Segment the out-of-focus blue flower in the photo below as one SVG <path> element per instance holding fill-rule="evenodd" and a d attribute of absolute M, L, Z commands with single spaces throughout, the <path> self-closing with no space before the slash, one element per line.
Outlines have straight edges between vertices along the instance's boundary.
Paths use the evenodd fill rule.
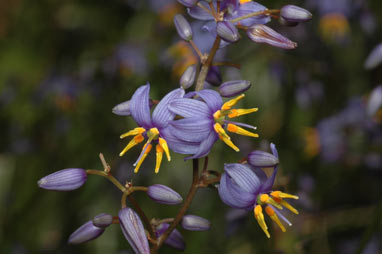
<path fill-rule="evenodd" d="M 146 158 L 152 147 L 152 143 L 156 141 L 156 163 L 155 172 L 158 174 L 164 151 L 169 162 L 171 159 L 168 146 L 168 142 L 174 139 L 170 133 L 166 130 L 168 126 L 168 122 L 174 118 L 176 115 L 168 110 L 168 105 L 175 99 L 181 98 L 184 94 L 184 90 L 180 88 L 174 90 L 166 95 L 159 103 L 154 110 L 152 116 L 150 112 L 150 101 L 149 97 L 150 85 L 147 84 L 138 88 L 131 98 L 129 106 L 131 114 L 133 118 L 139 126 L 136 128 L 121 135 L 120 138 L 124 138 L 130 136 L 134 136 L 133 138 L 119 155 L 122 156 L 130 149 L 143 141 L 147 138 L 148 139 L 145 145 L 144 145 L 141 153 L 134 165 L 135 167 L 134 172 L 137 173 L 142 163 Z M 176 145 L 172 145 L 172 147 L 176 147 Z"/>
<path fill-rule="evenodd" d="M 264 231 L 268 238 L 270 237 L 263 213 L 263 207 L 265 207 L 265 211 L 272 220 L 285 232 L 286 230 L 279 218 L 281 219 L 290 226 L 291 224 L 277 209 L 281 210 L 284 207 L 298 215 L 298 211 L 285 201 L 286 198 L 298 199 L 297 196 L 288 194 L 277 190 L 275 191 L 272 189 L 278 169 L 277 164 L 274 168 L 272 175 L 268 178 L 264 172 L 259 168 L 255 168 L 248 164 L 232 163 L 234 164 L 225 164 L 225 172 L 222 174 L 219 187 L 219 195 L 224 203 L 234 208 L 245 209 L 249 210 L 253 209 L 255 217 L 263 231 Z M 277 150 L 274 144 L 271 144 L 271 149 L 274 156 L 278 158 Z"/>
<path fill-rule="evenodd" d="M 376 67 L 380 64 L 382 63 L 382 43 L 380 43 L 372 49 L 364 63 L 364 68 L 368 70 L 374 69 Z"/>
<path fill-rule="evenodd" d="M 210 229 L 211 225 L 211 224 L 207 219 L 194 215 L 186 215 L 182 218 L 182 222 L 181 224 L 184 229 L 192 231 L 205 231 Z"/>
<path fill-rule="evenodd" d="M 228 118 L 232 118 L 258 111 L 258 108 L 244 109 L 231 109 L 235 104 L 245 96 L 243 94 L 223 104 L 222 97 L 215 91 L 206 89 L 200 91 L 188 93 L 186 97 L 191 97 L 195 95 L 199 96 L 201 100 L 188 98 L 174 99 L 169 105 L 170 111 L 185 118 L 175 121 L 171 121 L 168 128 L 175 137 L 185 142 L 189 142 L 197 145 L 197 150 L 188 151 L 188 154 L 194 154 L 186 159 L 205 157 L 209 153 L 213 145 L 219 138 L 236 151 L 240 151 L 238 147 L 234 145 L 224 128 L 230 132 L 252 137 L 257 137 L 259 135 L 248 131 L 238 126 L 243 126 L 248 128 L 257 129 L 250 125 L 225 120 Z"/>

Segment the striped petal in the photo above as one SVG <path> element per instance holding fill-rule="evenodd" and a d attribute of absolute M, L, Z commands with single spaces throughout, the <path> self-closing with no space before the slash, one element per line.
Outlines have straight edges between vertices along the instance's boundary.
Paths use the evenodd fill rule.
<path fill-rule="evenodd" d="M 160 134 L 166 141 L 168 145 L 171 150 L 177 153 L 184 154 L 194 154 L 198 151 L 200 143 L 192 142 L 187 142 L 179 139 L 171 133 L 171 131 L 169 128 L 165 128 L 161 130 L 161 134 Z"/>
<path fill-rule="evenodd" d="M 185 98 L 181 98 L 183 99 L 176 99 L 172 101 L 169 105 L 169 110 L 174 113 L 183 117 L 211 117 L 211 114 L 207 105 L 203 102 L 193 99 Z"/>
<path fill-rule="evenodd" d="M 210 119 L 204 118 L 192 117 L 190 118 L 186 118 L 175 121 L 170 121 L 170 128 L 173 135 L 182 140 L 192 142 L 200 142 L 204 140 L 213 129 L 213 124 Z"/>
<path fill-rule="evenodd" d="M 222 107 L 223 103 L 223 101 L 219 93 L 213 90 L 207 89 L 203 89 L 205 90 L 197 91 L 196 94 L 198 95 L 205 101 L 212 113 L 216 112 L 218 110 Z"/>
<path fill-rule="evenodd" d="M 153 112 L 152 117 L 152 121 L 155 126 L 159 128 L 163 128 L 163 127 L 167 126 L 168 122 L 174 118 L 175 114 L 168 109 L 169 104 L 175 99 L 181 98 L 184 94 L 185 93 L 183 89 L 179 88 L 172 91 L 165 96 L 158 104 Z"/>
<path fill-rule="evenodd" d="M 133 95 L 131 100 L 130 103 L 130 111 L 132 116 L 139 126 L 146 128 L 151 128 L 152 126 L 150 111 L 150 107 L 149 96 L 150 86 L 148 82 L 147 84 L 138 88 Z"/>
<path fill-rule="evenodd" d="M 252 1 L 242 4 L 234 11 L 232 15 L 232 19 L 234 19 L 255 12 L 263 11 L 267 9 L 266 7 L 256 2 Z M 265 15 L 260 15 L 241 20 L 239 23 L 244 26 L 250 26 L 254 24 L 264 24 L 268 23 L 271 19 L 271 18 Z"/>
<path fill-rule="evenodd" d="M 255 193 L 260 189 L 261 185 L 260 179 L 257 176 L 252 170 L 249 166 L 242 164 L 237 163 L 233 163 L 231 164 L 225 164 L 224 167 L 225 172 L 232 178 L 232 181 L 244 191 L 252 193 Z"/>
<path fill-rule="evenodd" d="M 197 158 L 200 158 L 206 156 L 210 151 L 215 142 L 218 140 L 218 134 L 217 136 L 216 132 L 212 131 L 200 144 L 198 151 L 193 155 L 189 157 L 186 157 L 185 160 Z"/>
<path fill-rule="evenodd" d="M 212 15 L 203 8 L 202 8 L 197 5 L 195 6 L 187 9 L 189 15 L 194 18 L 200 20 L 205 20 L 205 21 L 214 19 Z M 206 9 L 210 10 L 210 9 L 209 5 L 205 2 L 204 1 L 200 1 L 200 5 L 201 3 Z"/>

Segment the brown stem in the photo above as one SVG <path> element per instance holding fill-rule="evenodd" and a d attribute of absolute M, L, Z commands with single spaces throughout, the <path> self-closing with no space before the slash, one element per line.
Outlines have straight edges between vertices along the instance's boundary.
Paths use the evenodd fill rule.
<path fill-rule="evenodd" d="M 195 50 L 199 57 L 202 62 L 203 56 L 203 54 L 202 53 L 194 42 L 195 41 L 191 40 L 189 42 L 193 49 Z"/>
<path fill-rule="evenodd" d="M 110 174 L 103 171 L 98 170 L 94 170 L 90 169 L 85 172 L 89 175 L 98 175 L 107 178 L 109 180 L 118 188 L 123 192 L 127 191 L 127 190 L 115 177 Z"/>
<path fill-rule="evenodd" d="M 228 62 L 214 62 L 213 61 L 212 66 L 229 66 L 234 67 L 238 69 L 242 68 L 241 67 L 241 66 L 242 65 Z"/>
<path fill-rule="evenodd" d="M 267 10 L 263 11 L 253 12 L 246 15 L 241 16 L 235 19 L 230 20 L 230 22 L 235 23 L 244 19 L 256 16 L 263 15 L 270 15 L 275 13 L 279 13 L 281 11 L 279 10 Z"/>

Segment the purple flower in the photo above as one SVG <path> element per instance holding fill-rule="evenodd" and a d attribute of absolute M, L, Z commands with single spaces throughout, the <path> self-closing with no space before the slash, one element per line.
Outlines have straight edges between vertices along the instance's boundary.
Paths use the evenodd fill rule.
<path fill-rule="evenodd" d="M 171 205 L 175 205 L 180 204 L 183 200 L 181 196 L 175 191 L 168 187 L 164 185 L 159 184 L 155 184 L 148 187 L 147 194 L 150 198 L 159 203 L 164 204 Z"/>
<path fill-rule="evenodd" d="M 70 235 L 68 242 L 70 244 L 79 244 L 87 242 L 92 240 L 98 237 L 103 233 L 105 229 L 95 226 L 92 221 L 89 221 L 83 225 Z"/>
<path fill-rule="evenodd" d="M 237 102 L 245 96 L 243 94 L 234 99 L 230 100 L 223 104 L 222 99 L 218 93 L 212 90 L 206 89 L 200 91 L 188 93 L 186 97 L 191 97 L 197 94 L 202 100 L 187 98 L 176 99 L 171 102 L 169 106 L 170 111 L 183 117 L 182 119 L 170 122 L 169 129 L 173 135 L 182 141 L 191 143 L 198 148 L 188 153 L 193 155 L 185 159 L 199 158 L 207 155 L 218 138 L 219 138 L 236 151 L 240 149 L 234 145 L 224 128 L 228 131 L 242 135 L 253 137 L 257 137 L 259 135 L 248 131 L 238 126 L 243 126 L 248 128 L 257 129 L 250 125 L 225 120 L 228 118 L 232 118 L 258 111 L 258 108 L 246 109 L 231 109 Z"/>
<path fill-rule="evenodd" d="M 44 189 L 60 191 L 69 191 L 74 190 L 80 187 L 85 183 L 87 179 L 87 175 L 85 169 L 73 168 L 65 169 L 53 173 L 40 179 L 38 182 L 39 187 Z"/>
<path fill-rule="evenodd" d="M 167 238 L 164 243 L 176 249 L 183 250 L 185 250 L 186 246 L 184 239 L 180 232 L 176 229 L 174 229 Z M 167 230 L 170 225 L 171 224 L 165 223 L 163 223 L 156 227 L 156 235 L 158 239 L 166 230 Z"/>
<path fill-rule="evenodd" d="M 279 217 L 290 226 L 291 224 L 277 209 L 281 209 L 284 207 L 296 214 L 298 214 L 297 210 L 284 200 L 286 198 L 298 199 L 299 197 L 278 191 L 273 191 L 272 189 L 278 169 L 276 164 L 273 173 L 268 179 L 264 172 L 259 168 L 253 167 L 248 164 L 242 164 L 234 163 L 232 164 L 225 164 L 225 172 L 222 174 L 219 187 L 219 194 L 223 202 L 231 207 L 241 209 L 253 209 L 255 217 L 263 231 L 264 231 L 268 238 L 270 237 L 267 226 L 264 219 L 263 211 L 263 207 L 265 207 L 265 211 L 272 220 L 285 232 L 285 228 L 281 222 Z M 278 158 L 277 151 L 273 143 L 271 145 L 271 149 L 274 157 Z"/>
<path fill-rule="evenodd" d="M 260 25 L 254 25 L 250 27 L 247 31 L 247 36 L 253 41 L 257 43 L 264 43 L 277 47 L 285 49 L 293 49 L 297 47 L 297 43 L 294 42 L 283 36 L 272 29 L 271 28 L 264 25 L 258 24 Z"/>
<path fill-rule="evenodd" d="M 127 145 L 120 154 L 121 157 L 130 149 L 143 141 L 147 138 L 147 141 L 143 147 L 142 151 L 136 162 L 134 164 L 135 168 L 133 172 L 137 173 L 142 163 L 150 152 L 152 147 L 152 143 L 157 143 L 156 148 L 156 155 L 157 159 L 156 162 L 155 173 L 158 173 L 164 152 L 166 155 L 169 162 L 171 159 L 168 145 L 173 148 L 179 146 L 175 151 L 183 149 L 182 142 L 176 139 L 166 130 L 168 126 L 168 122 L 172 120 L 176 115 L 168 110 L 168 105 L 175 99 L 181 98 L 184 94 L 184 90 L 180 88 L 174 90 L 169 93 L 158 103 L 151 116 L 150 109 L 150 102 L 149 95 L 150 85 L 146 83 L 146 85 L 139 87 L 133 95 L 129 104 L 129 110 L 133 118 L 139 126 L 136 128 L 121 135 L 120 138 L 124 138 L 130 136 L 134 136 L 132 140 Z M 171 141 L 177 142 L 170 145 Z"/>
<path fill-rule="evenodd" d="M 113 216 L 109 214 L 103 213 L 101 213 L 93 218 L 93 224 L 98 227 L 105 228 L 112 224 L 113 220 Z"/>

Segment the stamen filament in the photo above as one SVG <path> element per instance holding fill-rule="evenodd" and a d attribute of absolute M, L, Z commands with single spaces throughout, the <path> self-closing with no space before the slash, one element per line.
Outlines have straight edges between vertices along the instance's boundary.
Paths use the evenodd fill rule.
<path fill-rule="evenodd" d="M 229 114 L 228 115 L 229 118 L 232 118 L 248 114 L 255 112 L 259 111 L 258 110 L 258 108 L 252 108 L 250 109 L 231 109 Z"/>
<path fill-rule="evenodd" d="M 159 171 L 160 166 L 162 161 L 163 156 L 163 152 L 164 152 L 160 144 L 157 144 L 156 147 L 156 162 L 155 173 L 158 173 Z"/>
<path fill-rule="evenodd" d="M 272 193 L 271 191 L 271 196 L 276 197 L 274 198 L 281 199 L 286 198 L 297 199 L 295 200 L 299 199 L 299 197 L 295 195 L 287 194 L 289 193 L 284 193 L 280 191 L 273 191 Z"/>
<path fill-rule="evenodd" d="M 146 131 L 145 129 L 141 127 L 138 127 L 125 133 L 121 135 L 120 136 L 121 140 L 122 139 L 128 136 L 136 135 L 144 133 Z"/>
<path fill-rule="evenodd" d="M 254 212 L 255 218 L 258 222 L 258 223 L 268 238 L 270 238 L 270 234 L 269 234 L 267 226 L 265 222 L 264 216 L 262 212 L 262 208 L 261 205 L 256 205 L 254 209 Z"/>
<path fill-rule="evenodd" d="M 267 214 L 280 228 L 283 232 L 286 232 L 286 230 L 282 223 L 281 222 L 273 209 L 269 206 L 268 205 L 265 209 L 265 210 Z"/>
<path fill-rule="evenodd" d="M 250 132 L 244 129 L 233 124 L 228 124 L 227 126 L 227 130 L 230 132 L 236 133 L 237 134 L 251 137 L 255 137 L 255 138 L 259 137 L 259 135 L 255 133 Z"/>
<path fill-rule="evenodd" d="M 140 143 L 144 140 L 144 138 L 142 134 L 139 134 L 135 136 L 126 146 L 120 153 L 119 156 L 123 156 L 126 152 L 136 145 Z"/>
<path fill-rule="evenodd" d="M 237 104 L 238 101 L 245 97 L 245 96 L 246 95 L 242 94 L 240 95 L 235 98 L 230 100 L 223 104 L 224 105 L 220 108 L 223 110 L 227 110 L 232 109 L 230 108 Z"/>
<path fill-rule="evenodd" d="M 235 146 L 231 140 L 226 138 L 227 137 L 224 137 L 220 135 L 219 134 L 219 138 L 227 145 L 237 152 L 241 151 L 240 150 L 237 146 Z"/>
<path fill-rule="evenodd" d="M 137 173 L 138 172 L 141 165 L 147 156 L 150 151 L 151 151 L 152 145 L 150 143 L 146 143 L 142 150 L 141 156 L 139 157 L 137 162 L 133 165 L 136 166 L 134 170 L 134 173 Z"/>
<path fill-rule="evenodd" d="M 164 151 L 166 154 L 167 160 L 170 161 L 171 161 L 171 158 L 169 149 L 167 143 L 165 139 L 159 137 L 159 143 L 161 147 Z"/>
<path fill-rule="evenodd" d="M 298 209 L 296 209 L 287 202 L 286 201 L 281 199 L 280 204 L 289 210 L 297 215 L 300 213 L 296 210 Z"/>

